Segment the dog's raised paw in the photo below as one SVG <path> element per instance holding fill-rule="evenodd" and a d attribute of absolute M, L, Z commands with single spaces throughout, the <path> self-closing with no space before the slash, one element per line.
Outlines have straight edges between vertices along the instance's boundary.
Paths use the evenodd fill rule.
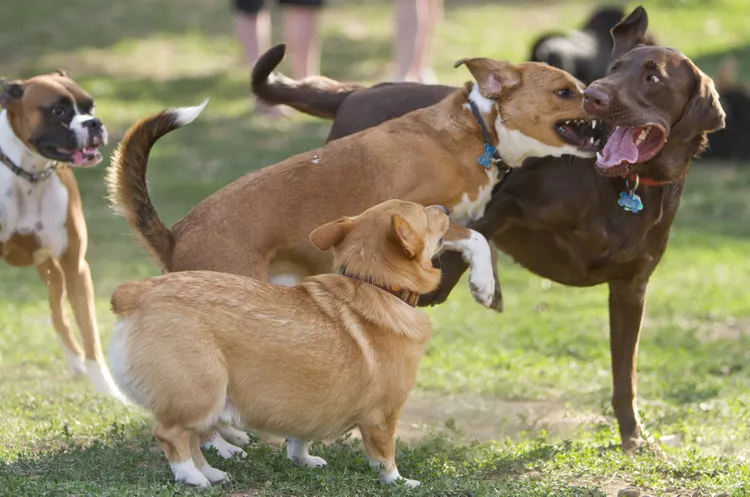
<path fill-rule="evenodd" d="M 494 277 L 490 276 L 489 278 L 485 275 L 478 275 L 476 276 L 472 274 L 469 284 L 471 292 L 476 301 L 485 306 L 490 307 L 494 299 L 495 287 Z"/>

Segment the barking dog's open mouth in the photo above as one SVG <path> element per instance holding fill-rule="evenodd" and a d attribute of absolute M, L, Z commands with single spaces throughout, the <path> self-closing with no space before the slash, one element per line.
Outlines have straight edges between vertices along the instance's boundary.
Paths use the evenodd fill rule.
<path fill-rule="evenodd" d="M 559 136 L 566 142 L 577 147 L 583 151 L 593 152 L 601 150 L 606 134 L 605 130 L 610 128 L 600 121 L 582 118 L 560 121 L 555 124 L 555 129 Z"/>
<path fill-rule="evenodd" d="M 647 161 L 654 157 L 663 147 L 666 142 L 666 133 L 663 127 L 657 124 L 648 124 L 640 127 L 624 127 L 616 126 L 614 130 L 609 136 L 601 153 L 597 155 L 596 167 L 599 173 L 605 176 L 626 176 L 632 165 Z"/>
<path fill-rule="evenodd" d="M 58 160 L 71 163 L 75 166 L 88 167 L 95 165 L 103 158 L 99 149 L 99 145 L 93 145 L 91 146 L 73 150 L 64 148 L 56 148 L 55 150 Z"/>

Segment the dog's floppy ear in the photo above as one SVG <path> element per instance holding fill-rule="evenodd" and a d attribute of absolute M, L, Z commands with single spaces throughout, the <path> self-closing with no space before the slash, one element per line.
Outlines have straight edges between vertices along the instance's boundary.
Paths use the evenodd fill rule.
<path fill-rule="evenodd" d="M 338 220 L 324 224 L 312 231 L 309 237 L 311 242 L 321 251 L 326 251 L 342 242 L 351 230 L 354 223 L 351 218 L 343 217 Z"/>
<path fill-rule="evenodd" d="M 642 6 L 638 6 L 624 19 L 620 22 L 610 31 L 614 42 L 612 56 L 613 61 L 617 59 L 637 46 L 646 44 L 646 31 L 648 27 L 648 17 L 646 11 Z"/>
<path fill-rule="evenodd" d="M 0 79 L 0 108 L 6 108 L 12 101 L 20 100 L 23 95 L 24 89 L 23 83 L 19 80 L 13 81 L 5 81 L 4 79 Z"/>
<path fill-rule="evenodd" d="M 454 65 L 454 69 L 465 63 L 478 85 L 480 92 L 483 96 L 490 98 L 499 96 L 504 91 L 514 87 L 521 83 L 521 72 L 517 67 L 510 63 L 502 61 L 498 61 L 487 58 L 467 58 L 457 61 Z"/>
<path fill-rule="evenodd" d="M 391 220 L 393 235 L 398 244 L 401 246 L 404 252 L 409 259 L 414 259 L 419 256 L 424 246 L 424 242 L 414 230 L 407 220 L 398 214 L 393 214 Z"/>
<path fill-rule="evenodd" d="M 690 140 L 699 132 L 709 133 L 725 128 L 725 113 L 720 103 L 719 95 L 715 88 L 712 80 L 691 63 L 697 80 L 695 89 L 684 109 L 682 117 L 673 127 L 670 137 L 674 136 L 682 140 Z"/>

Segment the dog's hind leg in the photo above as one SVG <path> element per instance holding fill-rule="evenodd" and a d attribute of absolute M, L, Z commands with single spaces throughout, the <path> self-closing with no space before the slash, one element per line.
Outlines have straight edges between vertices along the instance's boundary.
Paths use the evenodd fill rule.
<path fill-rule="evenodd" d="M 83 352 L 72 330 L 64 308 L 66 295 L 65 283 L 63 271 L 56 260 L 50 258 L 36 265 L 37 272 L 47 286 L 52 322 L 60 340 L 65 360 L 71 373 L 76 376 L 86 373 Z"/>
<path fill-rule="evenodd" d="M 311 443 L 310 441 L 298 438 L 286 438 L 287 448 L 287 457 L 292 463 L 296 465 L 310 468 L 323 467 L 327 465 L 327 462 L 322 458 L 310 455 L 309 450 Z"/>
<path fill-rule="evenodd" d="M 190 440 L 190 447 L 192 459 L 199 471 L 212 483 L 218 483 L 229 479 L 229 475 L 225 472 L 217 469 L 210 466 L 201 452 L 200 441 L 200 437 L 197 433 L 193 433 Z"/>
<path fill-rule="evenodd" d="M 395 433 L 397 421 L 397 416 L 394 414 L 389 414 L 381 425 L 361 426 L 359 428 L 362 436 L 363 446 L 369 460 L 371 467 L 379 472 L 379 479 L 382 483 L 389 484 L 401 479 L 408 487 L 415 487 L 421 484 L 419 481 L 407 479 L 401 477 L 397 468 L 395 460 Z"/>
<path fill-rule="evenodd" d="M 158 421 L 154 428 L 154 436 L 160 443 L 170 464 L 176 482 L 181 482 L 190 485 L 202 487 L 210 486 L 209 480 L 198 468 L 193 458 L 191 448 L 191 438 L 194 434 L 192 430 L 181 426 L 176 426 L 168 427 Z"/>

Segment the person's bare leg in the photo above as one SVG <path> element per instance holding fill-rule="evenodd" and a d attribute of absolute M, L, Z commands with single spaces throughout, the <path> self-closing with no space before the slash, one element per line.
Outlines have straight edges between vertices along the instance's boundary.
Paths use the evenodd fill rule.
<path fill-rule="evenodd" d="M 270 48 L 271 38 L 271 25 L 269 12 L 264 9 L 256 13 L 244 12 L 240 10 L 236 10 L 234 20 L 235 34 L 243 49 L 243 53 L 247 64 L 251 68 L 260 55 Z M 273 117 L 278 117 L 286 114 L 281 108 L 269 105 L 255 98 L 255 105 L 256 111 Z"/>
<path fill-rule="evenodd" d="M 394 78 L 397 81 L 406 81 L 411 79 L 415 76 L 412 72 L 412 67 L 418 37 L 419 7 L 420 0 L 395 0 L 395 25 L 394 48 L 394 56 L 396 64 L 396 72 Z"/>
<path fill-rule="evenodd" d="M 292 78 L 299 80 L 309 76 L 319 74 L 320 70 L 320 51 L 318 37 L 318 22 L 320 7 L 290 5 L 286 5 L 284 10 L 285 34 L 285 40 L 288 45 L 292 66 Z"/>
<path fill-rule="evenodd" d="M 419 31 L 419 38 L 416 43 L 414 61 L 413 67 L 419 81 L 426 84 L 437 84 L 437 79 L 431 67 L 431 60 L 432 42 L 437 24 L 442 20 L 443 14 L 443 4 L 442 0 L 420 0 L 424 2 L 423 8 L 424 28 Z"/>
<path fill-rule="evenodd" d="M 271 31 L 270 16 L 267 10 L 263 9 L 257 13 L 250 13 L 237 10 L 234 17 L 235 29 L 235 34 L 242 46 L 245 59 L 248 65 L 252 66 L 261 54 L 270 48 L 270 39 Z"/>

